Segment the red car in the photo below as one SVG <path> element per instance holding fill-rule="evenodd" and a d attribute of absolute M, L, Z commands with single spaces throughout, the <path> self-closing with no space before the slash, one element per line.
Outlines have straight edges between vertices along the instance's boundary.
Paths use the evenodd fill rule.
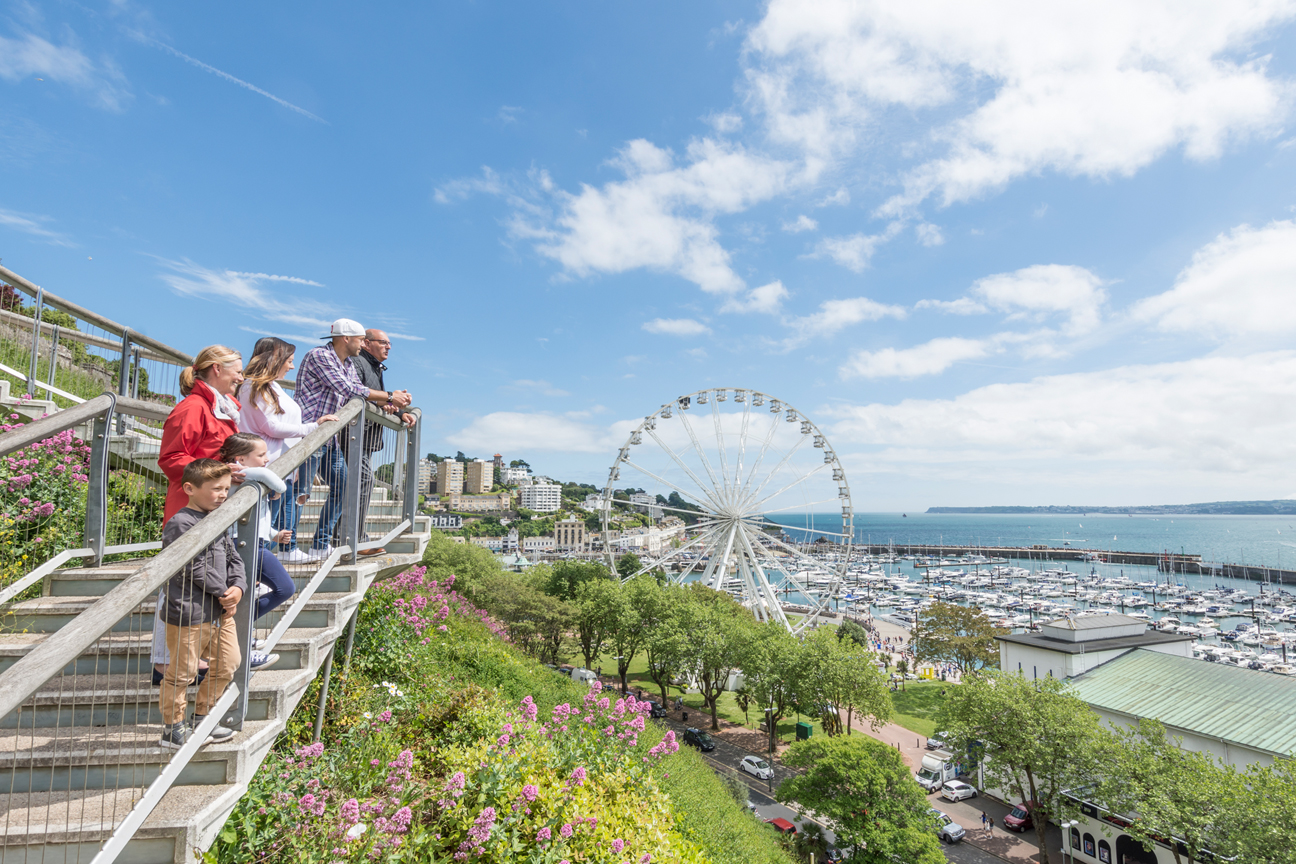
<path fill-rule="evenodd" d="M 1021 832 L 1034 827 L 1033 823 L 1032 812 L 1034 808 L 1032 804 L 1022 803 L 1014 807 L 1012 811 L 1003 818 L 1003 826 L 1009 830 Z"/>
<path fill-rule="evenodd" d="M 781 817 L 768 820 L 765 821 L 781 833 L 791 836 L 797 833 L 796 827 L 789 821 Z"/>

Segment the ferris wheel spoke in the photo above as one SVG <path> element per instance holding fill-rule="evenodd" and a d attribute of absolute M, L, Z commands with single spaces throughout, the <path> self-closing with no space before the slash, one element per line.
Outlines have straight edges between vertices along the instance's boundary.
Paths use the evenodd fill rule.
<path fill-rule="evenodd" d="M 715 430 L 720 466 L 720 475 L 722 483 L 721 494 L 726 504 L 733 504 L 733 499 L 730 489 L 727 468 L 727 456 L 724 436 L 719 409 L 719 402 L 715 397 L 714 391 L 710 400 L 712 408 L 712 417 Z"/>
<path fill-rule="evenodd" d="M 842 532 L 836 532 L 812 528 L 808 529 L 787 525 L 771 520 L 766 520 L 763 522 L 756 522 L 751 520 L 763 518 L 759 515 L 751 517 L 745 517 L 746 523 L 754 528 L 761 529 L 765 527 L 776 527 L 784 531 L 792 531 L 844 538 L 853 537 L 853 534 Z"/>
<path fill-rule="evenodd" d="M 752 592 L 765 600 L 764 604 L 768 616 L 773 618 L 787 628 L 788 623 L 775 589 L 770 583 L 766 575 L 764 565 L 752 544 L 750 538 L 743 532 L 742 540 L 747 554 L 755 566 L 755 579 L 758 584 L 753 586 L 756 590 Z"/>
<path fill-rule="evenodd" d="M 779 473 L 805 441 L 809 439 L 809 434 L 803 434 L 787 452 L 775 467 L 747 497 L 742 504 L 744 510 L 749 509 L 748 502 L 759 496 L 769 481 Z"/>
<path fill-rule="evenodd" d="M 831 499 L 826 499 L 805 503 L 800 503 L 780 508 L 762 511 L 762 514 L 776 513 L 794 509 L 805 508 L 812 507 L 831 502 L 840 500 L 838 497 Z"/>
<path fill-rule="evenodd" d="M 745 506 L 744 510 L 754 510 L 758 508 L 767 501 L 771 500 L 782 494 L 782 493 L 815 475 L 830 463 L 823 463 L 805 474 L 796 476 L 793 480 L 775 492 L 758 501 Z"/>
<path fill-rule="evenodd" d="M 744 407 L 740 429 L 739 446 L 733 481 L 733 487 L 735 500 L 739 495 L 738 491 L 741 483 L 743 470 L 743 463 L 745 456 L 746 444 L 750 418 L 750 393 L 743 401 Z M 735 391 L 736 399 L 738 391 Z"/>
<path fill-rule="evenodd" d="M 755 479 L 756 474 L 760 467 L 771 445 L 778 428 L 779 414 L 774 414 L 771 418 L 771 424 L 766 434 L 760 451 L 741 487 L 740 494 L 740 501 L 748 498 L 748 491 Z"/>
<path fill-rule="evenodd" d="M 655 560 L 652 564 L 644 566 L 629 578 L 633 578 L 643 573 L 648 572 L 659 567 L 664 563 L 681 554 L 691 548 L 704 541 L 707 535 L 700 534 L 691 540 L 670 552 L 670 553 Z"/>
<path fill-rule="evenodd" d="M 632 467 L 644 474 L 669 487 L 681 494 L 695 501 L 701 506 L 706 506 L 706 504 L 691 493 L 652 472 L 633 462 L 627 458 L 623 460 L 623 463 Z M 715 510 L 709 509 L 705 512 L 713 513 L 720 508 L 715 506 Z M 704 489 L 702 494 L 706 494 Z"/>
<path fill-rule="evenodd" d="M 712 488 L 718 491 L 722 488 L 722 484 L 717 481 L 709 459 L 705 451 L 702 447 L 685 411 L 681 410 L 678 415 L 688 434 L 692 444 L 699 456 L 706 472 L 711 481 Z M 715 509 L 724 509 L 720 506 Z"/>
<path fill-rule="evenodd" d="M 701 481 L 674 450 L 656 434 L 655 430 L 646 430 L 657 443 L 686 474 L 712 503 L 714 509 L 720 509 L 719 504 L 712 499 L 705 486 Z"/>
<path fill-rule="evenodd" d="M 729 570 L 729 559 L 732 554 L 736 535 L 741 532 L 736 524 L 730 524 L 727 538 L 725 542 L 725 551 L 720 560 L 719 566 L 713 569 L 711 579 L 712 587 L 716 590 L 720 590 Z"/>

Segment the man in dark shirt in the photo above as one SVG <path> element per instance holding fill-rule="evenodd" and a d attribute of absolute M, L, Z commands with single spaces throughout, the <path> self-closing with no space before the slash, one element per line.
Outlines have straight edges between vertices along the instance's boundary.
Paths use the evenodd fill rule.
<path fill-rule="evenodd" d="M 386 391 L 383 374 L 387 367 L 383 363 L 389 355 L 392 342 L 384 331 L 368 328 L 360 354 L 350 360 L 365 385 L 375 390 Z M 360 524 L 363 531 L 374 483 L 370 455 L 384 447 L 384 427 L 374 422 L 366 426 L 361 464 L 361 475 Z M 416 421 L 416 416 L 399 408 L 399 403 L 410 404 L 409 391 L 392 391 L 390 400 L 382 408 L 388 414 L 396 415 L 408 427 L 412 427 Z M 385 548 L 362 551 L 360 555 L 373 555 L 385 553 Z"/>

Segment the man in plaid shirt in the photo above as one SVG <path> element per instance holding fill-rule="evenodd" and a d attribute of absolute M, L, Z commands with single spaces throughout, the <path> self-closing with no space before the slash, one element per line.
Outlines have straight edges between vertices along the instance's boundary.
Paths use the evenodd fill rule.
<path fill-rule="evenodd" d="M 302 360 L 296 380 L 295 398 L 302 410 L 303 422 L 316 422 L 323 416 L 336 413 L 350 400 L 358 396 L 380 406 L 392 405 L 398 408 L 408 406 L 412 399 L 406 391 L 380 391 L 365 387 L 349 359 L 361 353 L 366 331 L 359 323 L 349 319 L 337 319 L 332 326 L 328 344 L 309 350 Z M 342 498 L 346 486 L 347 464 L 342 448 L 336 436 L 306 462 L 306 477 L 313 479 L 317 472 L 329 490 L 312 542 L 310 554 L 317 558 L 327 557 L 332 550 L 331 540 L 342 512 Z"/>

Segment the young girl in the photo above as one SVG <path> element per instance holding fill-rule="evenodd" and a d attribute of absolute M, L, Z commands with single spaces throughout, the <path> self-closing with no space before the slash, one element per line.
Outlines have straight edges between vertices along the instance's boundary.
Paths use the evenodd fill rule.
<path fill-rule="evenodd" d="M 260 538 L 262 545 L 262 554 L 258 556 L 258 582 L 270 590 L 262 595 L 260 586 L 254 618 L 258 618 L 287 601 L 295 592 L 295 585 L 283 565 L 272 552 L 274 544 L 288 543 L 293 531 L 287 528 L 276 531 L 271 523 L 269 502 L 263 498 L 260 505 Z M 288 489 L 284 481 L 265 467 L 270 462 L 266 441 L 254 433 L 237 433 L 226 438 L 217 457 L 222 462 L 243 465 L 245 472 L 245 480 L 260 482 L 272 490 L 271 498 L 277 498 Z M 274 661 L 256 662 L 263 656 L 253 652 L 251 666 L 255 669 Z"/>

